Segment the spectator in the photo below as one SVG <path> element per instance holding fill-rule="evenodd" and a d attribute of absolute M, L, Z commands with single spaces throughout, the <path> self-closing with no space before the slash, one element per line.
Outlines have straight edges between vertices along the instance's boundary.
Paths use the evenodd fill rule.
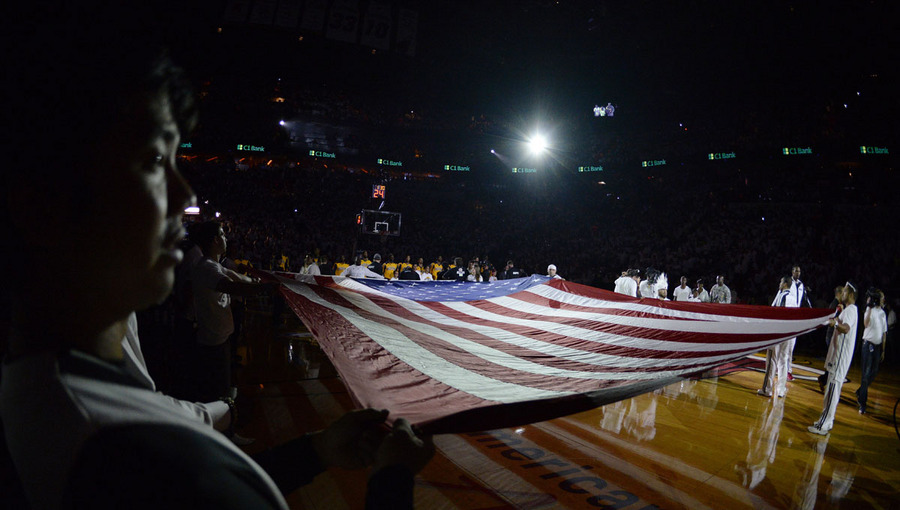
<path fill-rule="evenodd" d="M 528 275 L 522 270 L 516 267 L 515 266 L 513 260 L 508 260 L 506 267 L 507 267 L 504 273 L 503 279 L 507 279 L 520 278 Z"/>
<path fill-rule="evenodd" d="M 299 274 L 309 275 L 313 276 L 317 275 L 321 275 L 320 267 L 314 260 L 311 254 L 306 254 L 304 257 L 303 265 L 300 270 Z"/>
<path fill-rule="evenodd" d="M 886 346 L 887 327 L 887 320 L 883 309 L 884 301 L 884 295 L 879 289 L 870 289 L 867 293 L 867 306 L 864 317 L 864 323 L 863 342 L 861 350 L 862 363 L 861 372 L 861 383 L 856 393 L 860 414 L 866 413 L 867 407 L 868 388 L 877 374 L 880 362 L 884 361 L 884 350 Z"/>
<path fill-rule="evenodd" d="M 384 271 L 382 261 L 381 263 L 382 258 L 379 253 L 375 253 L 373 257 L 373 262 L 368 265 L 368 269 L 374 273 L 378 274 L 383 276 Z"/>
<path fill-rule="evenodd" d="M 13 256 L 20 275 L 10 277 L 11 296 L 17 311 L 0 389 L 0 412 L 10 452 L 32 507 L 172 508 L 186 505 L 208 508 L 288 508 L 284 496 L 329 466 L 357 468 L 373 465 L 367 498 L 373 507 L 412 507 L 412 476 L 426 464 L 434 451 L 429 441 L 417 438 L 403 419 L 396 420 L 392 431 L 382 438 L 377 429 L 389 413 L 371 409 L 349 413 L 327 428 L 259 454 L 257 463 L 198 418 L 124 369 L 123 339 L 131 313 L 160 302 L 172 291 L 175 266 L 184 256 L 178 248 L 183 210 L 195 197 L 175 165 L 177 151 L 194 118 L 182 75 L 170 62 L 155 37 L 166 32 L 143 7 L 80 2 L 51 9 L 27 7 L 6 14 L 28 29 L 17 41 L 29 50 L 10 57 L 9 64 L 17 70 L 14 90 L 7 91 L 17 102 L 4 105 L 8 120 L 17 126 L 11 145 L 13 163 L 4 181 L 18 191 L 3 210 L 4 244 L 19 248 Z M 46 146 L 45 122 L 71 135 Z M 55 299 L 50 314 L 45 289 L 53 287 Z M 35 215 L 28 205 L 34 199 L 47 214 Z"/>
<path fill-rule="evenodd" d="M 463 261 L 461 257 L 454 257 L 454 263 L 449 267 L 447 268 L 441 276 L 441 280 L 445 280 L 466 281 L 469 274 L 467 268 L 463 267 Z"/>

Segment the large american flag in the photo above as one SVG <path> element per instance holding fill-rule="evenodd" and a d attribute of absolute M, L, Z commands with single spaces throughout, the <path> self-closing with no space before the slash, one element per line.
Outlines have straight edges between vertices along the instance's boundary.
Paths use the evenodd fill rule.
<path fill-rule="evenodd" d="M 453 433 L 509 427 L 546 420 L 629 398 L 736 360 L 821 326 L 832 314 L 827 310 L 677 302 L 634 298 L 578 284 L 541 276 L 486 283 L 442 281 L 431 282 L 362 280 L 333 276 L 314 276 L 272 273 L 282 284 L 281 293 L 330 358 L 358 406 L 391 410 L 391 418 L 404 417 L 427 433 Z"/>

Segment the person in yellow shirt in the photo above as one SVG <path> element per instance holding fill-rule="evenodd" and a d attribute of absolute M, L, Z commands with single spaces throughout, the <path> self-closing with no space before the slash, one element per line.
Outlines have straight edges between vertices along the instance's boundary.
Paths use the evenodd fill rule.
<path fill-rule="evenodd" d="M 273 253 L 270 261 L 269 268 L 270 270 L 281 271 L 288 271 L 289 265 L 289 259 L 284 253 L 278 254 Z"/>
<path fill-rule="evenodd" d="M 389 280 L 394 279 L 397 274 L 399 274 L 397 270 L 399 265 L 394 261 L 394 255 L 389 253 L 387 261 L 383 265 L 383 274 L 385 278 Z"/>
<path fill-rule="evenodd" d="M 442 256 L 438 255 L 437 260 L 430 265 L 429 272 L 431 273 L 434 280 L 438 280 L 439 276 L 443 271 L 443 263 Z"/>
<path fill-rule="evenodd" d="M 339 261 L 334 264 L 334 270 L 333 274 L 338 275 L 342 274 L 343 271 L 349 267 L 349 265 L 346 261 L 346 255 L 341 255 Z"/>
<path fill-rule="evenodd" d="M 401 273 L 407 268 L 412 268 L 413 266 L 410 255 L 405 256 L 405 261 L 399 264 L 397 270 L 397 274 Z"/>
<path fill-rule="evenodd" d="M 421 257 L 419 258 L 418 258 L 417 262 L 414 266 L 414 270 L 415 270 L 420 273 L 424 273 L 426 271 L 424 263 L 424 259 Z"/>
<path fill-rule="evenodd" d="M 360 263 L 363 267 L 367 267 L 372 264 L 372 260 L 369 257 L 367 251 L 363 251 L 361 256 L 360 257 Z"/>
<path fill-rule="evenodd" d="M 249 259 L 247 259 L 243 254 L 234 260 L 237 267 L 237 271 L 243 274 L 246 274 L 250 268 L 253 268 L 253 266 Z"/>

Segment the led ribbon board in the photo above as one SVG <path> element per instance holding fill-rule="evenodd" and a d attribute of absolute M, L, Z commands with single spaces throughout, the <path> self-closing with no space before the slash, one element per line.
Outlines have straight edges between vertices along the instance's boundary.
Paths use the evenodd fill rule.
<path fill-rule="evenodd" d="M 715 160 L 732 159 L 736 158 L 736 152 L 731 152 L 729 153 L 708 153 L 708 160 Z"/>
<path fill-rule="evenodd" d="M 662 159 L 663 160 L 648 160 L 642 161 L 642 167 L 650 167 L 661 166 L 666 165 L 666 160 Z"/>
<path fill-rule="evenodd" d="M 334 153 L 330 153 L 322 151 L 309 150 L 309 156 L 318 157 L 329 158 L 336 159 L 336 154 Z"/>
<path fill-rule="evenodd" d="M 605 169 L 601 166 L 580 166 L 578 167 L 578 171 L 579 173 L 590 172 L 600 172 L 604 170 Z"/>
<path fill-rule="evenodd" d="M 380 165 L 387 166 L 402 166 L 402 162 L 401 161 L 397 161 L 386 159 L 378 158 L 376 162 Z"/>
<path fill-rule="evenodd" d="M 238 144 L 237 146 L 237 150 L 240 151 L 263 152 L 266 150 L 263 146 L 247 145 Z"/>
<path fill-rule="evenodd" d="M 444 170 L 447 171 L 459 171 L 466 172 L 470 171 L 470 166 L 452 165 L 444 165 Z"/>
<path fill-rule="evenodd" d="M 860 146 L 860 153 L 869 155 L 872 154 L 889 154 L 889 150 L 885 147 L 867 146 Z"/>
<path fill-rule="evenodd" d="M 536 169 L 532 168 L 513 167 L 512 170 L 513 173 L 536 173 Z"/>

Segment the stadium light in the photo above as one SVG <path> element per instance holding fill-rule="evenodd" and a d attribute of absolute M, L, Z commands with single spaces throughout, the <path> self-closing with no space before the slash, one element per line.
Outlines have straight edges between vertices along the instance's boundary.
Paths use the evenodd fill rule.
<path fill-rule="evenodd" d="M 542 135 L 538 134 L 531 138 L 529 142 L 529 146 L 530 150 L 533 155 L 537 155 L 541 153 L 546 149 L 547 145 L 546 138 Z"/>

